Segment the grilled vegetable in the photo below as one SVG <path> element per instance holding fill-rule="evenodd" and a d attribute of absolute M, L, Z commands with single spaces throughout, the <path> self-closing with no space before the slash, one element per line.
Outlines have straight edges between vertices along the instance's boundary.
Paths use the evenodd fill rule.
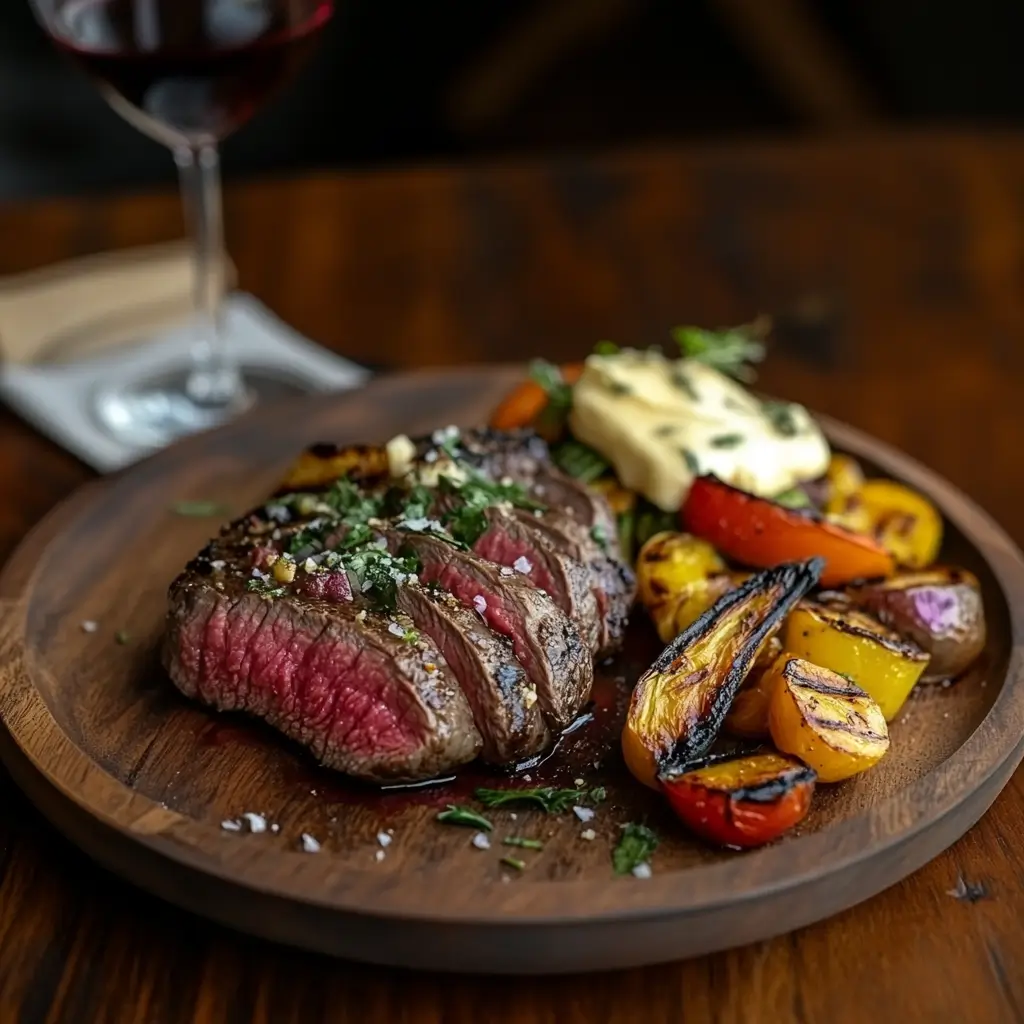
<path fill-rule="evenodd" d="M 766 739 L 769 735 L 768 717 L 773 685 L 777 678 L 768 672 L 784 648 L 778 636 L 771 638 L 765 646 L 737 694 L 725 718 L 724 727 L 731 735 L 746 739 Z"/>
<path fill-rule="evenodd" d="M 774 840 L 804 819 L 810 807 L 816 779 L 815 771 L 795 759 L 775 752 L 724 761 L 680 775 L 663 775 L 660 781 L 671 806 L 686 825 L 703 838 L 719 845 L 734 847 L 753 847 Z"/>
<path fill-rule="evenodd" d="M 962 672 L 980 655 L 986 644 L 986 624 L 980 587 L 977 579 L 965 570 L 937 567 L 929 571 L 901 574 L 890 579 L 851 589 L 850 596 L 855 603 L 875 615 L 883 623 L 930 654 L 931 658 L 922 678 L 929 681 L 954 677 Z"/>
<path fill-rule="evenodd" d="M 502 401 L 491 416 L 490 427 L 502 430 L 511 430 L 533 426 L 546 440 L 553 440 L 561 434 L 565 418 L 571 405 L 571 385 L 577 381 L 582 371 L 582 364 L 571 364 L 559 367 L 537 360 L 531 367 L 531 376 L 516 386 Z"/>
<path fill-rule="evenodd" d="M 847 499 L 857 492 L 864 483 L 864 474 L 858 462 L 850 456 L 835 452 L 831 457 L 826 474 L 828 492 L 825 507 L 826 512 L 839 513 L 845 506 Z"/>
<path fill-rule="evenodd" d="M 329 444 L 314 445 L 299 456 L 278 488 L 279 492 L 306 491 L 324 488 L 344 477 L 362 480 L 386 476 L 389 468 L 387 451 L 384 447 L 370 446 L 358 446 L 340 447 Z"/>
<path fill-rule="evenodd" d="M 694 482 L 681 512 L 682 523 L 687 530 L 711 543 L 719 552 L 748 566 L 763 568 L 818 555 L 826 559 L 821 581 L 824 586 L 836 586 L 856 580 L 890 576 L 894 570 L 893 556 L 875 540 L 829 522 L 811 512 L 790 509 L 767 499 L 757 497 L 732 487 L 713 477 L 703 476 Z"/>
<path fill-rule="evenodd" d="M 829 515 L 830 521 L 854 531 L 873 537 L 892 555 L 897 563 L 908 568 L 921 569 L 932 564 L 939 552 L 942 538 L 942 521 L 939 512 L 925 497 L 905 485 L 884 478 L 865 481 L 859 488 L 836 505 Z"/>
<path fill-rule="evenodd" d="M 832 671 L 785 653 L 776 662 L 770 671 L 776 678 L 773 684 L 769 719 L 772 739 L 778 748 L 797 757 L 816 772 L 821 782 L 836 782 L 864 771 L 878 762 L 889 749 L 889 737 L 885 719 L 880 708 L 870 696 L 853 683 Z"/>
<path fill-rule="evenodd" d="M 658 771 L 687 764 L 704 753 L 717 735 L 729 705 L 765 644 L 797 601 L 816 583 L 823 564 L 819 558 L 784 566 L 752 576 L 744 585 L 724 595 L 717 603 L 675 639 L 637 683 L 632 695 L 622 738 L 623 756 L 632 773 L 643 783 L 656 789 Z"/>
<path fill-rule="evenodd" d="M 692 583 L 705 580 L 711 575 L 724 572 L 726 567 L 717 553 L 707 542 L 684 533 L 662 532 L 650 538 L 639 551 L 636 569 L 639 600 L 649 609 L 684 591 Z"/>
<path fill-rule="evenodd" d="M 804 601 L 789 617 L 783 630 L 783 645 L 787 652 L 846 677 L 865 690 L 878 703 L 887 722 L 891 721 L 899 711 L 913 687 L 921 677 L 928 663 L 928 655 L 914 644 L 906 641 L 866 613 L 853 609 L 838 609 Z"/>

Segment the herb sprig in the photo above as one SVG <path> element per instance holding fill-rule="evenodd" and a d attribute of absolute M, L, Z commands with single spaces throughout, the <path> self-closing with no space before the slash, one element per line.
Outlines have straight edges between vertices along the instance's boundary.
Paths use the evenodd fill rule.
<path fill-rule="evenodd" d="M 495 808 L 512 805 L 523 804 L 533 805 L 546 813 L 555 814 L 563 813 L 574 805 L 586 800 L 593 802 L 599 802 L 605 798 L 606 794 L 602 786 L 588 791 L 582 788 L 564 789 L 557 789 L 552 786 L 532 789 L 510 789 L 504 790 L 481 788 L 476 789 L 474 795 L 486 808 Z"/>
<path fill-rule="evenodd" d="M 659 839 L 653 831 L 644 825 L 631 822 L 624 827 L 622 835 L 612 854 L 612 862 L 615 873 L 621 875 L 629 874 L 637 867 L 648 862 L 659 844 Z"/>
<path fill-rule="evenodd" d="M 469 808 L 450 804 L 445 809 L 436 815 L 436 820 L 443 823 L 452 825 L 476 828 L 486 831 L 493 831 L 493 825 L 487 818 Z"/>
<path fill-rule="evenodd" d="M 761 317 L 747 325 L 717 330 L 710 330 L 693 326 L 682 326 L 674 328 L 670 334 L 679 347 L 684 357 L 700 361 L 742 382 L 749 383 L 756 379 L 756 374 L 751 364 L 759 363 L 766 357 L 764 341 L 771 327 L 770 318 Z"/>

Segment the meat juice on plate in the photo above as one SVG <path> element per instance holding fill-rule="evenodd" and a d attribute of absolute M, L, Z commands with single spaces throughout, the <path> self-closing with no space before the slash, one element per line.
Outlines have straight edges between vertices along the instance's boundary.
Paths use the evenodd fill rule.
<path fill-rule="evenodd" d="M 173 5 L 124 0 L 71 0 L 45 25 L 59 47 L 76 59 L 98 81 L 111 104 L 146 133 L 165 141 L 221 139 L 245 123 L 266 99 L 300 67 L 314 41 L 333 15 L 334 0 L 181 0 Z"/>

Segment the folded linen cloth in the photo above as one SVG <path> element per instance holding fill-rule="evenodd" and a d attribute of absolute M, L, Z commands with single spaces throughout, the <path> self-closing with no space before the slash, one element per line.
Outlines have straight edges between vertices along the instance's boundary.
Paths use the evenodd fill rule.
<path fill-rule="evenodd" d="M 151 452 L 151 446 L 126 443 L 107 432 L 95 413 L 94 402 L 100 388 L 154 378 L 185 365 L 194 338 L 190 315 L 192 279 L 190 249 L 184 242 L 122 251 L 77 260 L 0 280 L 0 398 L 34 426 L 101 472 L 116 470 Z M 225 343 L 241 365 L 263 379 L 281 378 L 291 390 L 315 392 L 355 388 L 369 377 L 367 370 L 314 344 L 285 325 L 251 295 L 235 292 L 227 298 L 224 314 Z M 234 269 L 228 265 L 225 280 L 234 282 Z"/>

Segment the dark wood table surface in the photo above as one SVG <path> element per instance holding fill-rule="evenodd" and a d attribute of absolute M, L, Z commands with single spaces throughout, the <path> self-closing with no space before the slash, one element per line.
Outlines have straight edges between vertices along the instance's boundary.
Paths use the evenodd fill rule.
<path fill-rule="evenodd" d="M 727 324 L 774 312 L 780 329 L 762 386 L 858 425 L 926 461 L 984 504 L 1020 543 L 1024 537 L 1024 136 L 923 135 L 686 151 L 663 150 L 480 169 L 434 169 L 231 185 L 228 192 L 229 239 L 242 284 L 308 337 L 380 368 L 581 355 L 602 337 L 639 345 L 662 341 L 674 323 Z M 1024 775 L 1018 774 L 985 818 L 952 849 L 902 884 L 830 921 L 763 944 L 676 965 L 583 977 L 499 980 L 419 975 L 341 963 L 251 940 L 179 912 L 105 874 L 59 837 L 0 772 L 0 1022 L 384 1022 L 797 1021 L 1024 1021 Z M 182 232 L 177 197 L 166 194 L 0 208 L 0 274 L 23 270 L 75 255 L 174 238 Z M 94 474 L 10 414 L 0 410 L 0 557 L 5 557 L 45 511 Z M 949 895 L 959 878 L 985 886 L 986 898 L 970 903 Z"/>

